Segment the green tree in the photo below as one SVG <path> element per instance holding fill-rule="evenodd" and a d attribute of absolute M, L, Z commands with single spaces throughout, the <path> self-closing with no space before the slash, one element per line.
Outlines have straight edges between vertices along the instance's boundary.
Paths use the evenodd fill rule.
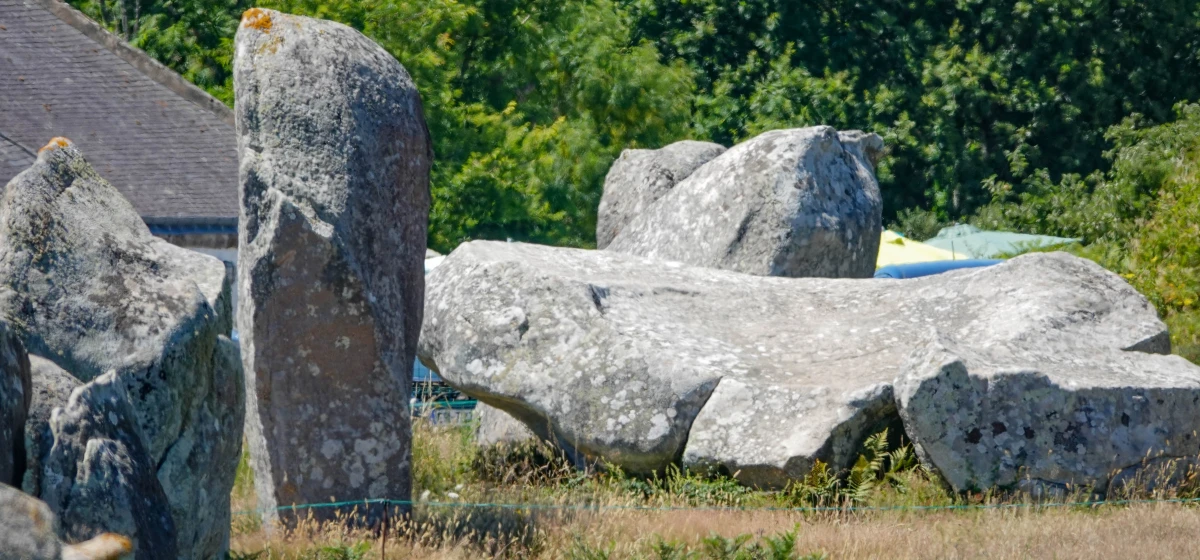
<path fill-rule="evenodd" d="M 96 21 L 202 88 L 229 105 L 233 103 L 231 66 L 232 58 L 232 39 L 238 25 L 241 13 L 252 5 L 251 0 L 69 0 L 71 4 Z"/>
<path fill-rule="evenodd" d="M 669 59 L 684 59 L 697 71 L 696 134 L 727 143 L 743 139 L 764 127 L 824 124 L 873 130 L 888 139 L 891 154 L 880 176 L 889 217 L 908 207 L 930 208 L 942 220 L 963 218 L 991 200 L 991 187 L 1020 193 L 1041 183 L 1043 176 L 1056 183 L 1067 174 L 1086 176 L 1107 166 L 1105 130 L 1136 112 L 1153 122 L 1169 120 L 1174 103 L 1200 97 L 1200 33 L 1200 3 L 1184 0 L 1147 3 L 1131 0 L 828 0 L 794 3 L 786 0 L 625 0 L 636 19 L 635 37 L 654 41 Z"/>

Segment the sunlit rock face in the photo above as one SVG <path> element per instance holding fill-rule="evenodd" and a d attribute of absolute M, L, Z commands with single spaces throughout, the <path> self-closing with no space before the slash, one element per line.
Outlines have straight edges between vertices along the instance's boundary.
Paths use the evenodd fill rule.
<path fill-rule="evenodd" d="M 601 208 L 601 226 L 606 215 L 620 209 L 622 225 L 609 242 L 606 237 L 613 228 L 598 228 L 597 243 L 608 250 L 763 276 L 865 278 L 873 276 L 882 226 L 882 201 L 873 166 L 884 146 L 878 135 L 854 131 L 839 132 L 827 126 L 768 131 L 724 151 L 665 189 L 665 175 L 683 174 L 689 163 L 712 153 L 694 149 L 690 155 L 675 144 L 634 160 L 625 155 L 611 169 Z M 644 200 L 661 192 L 651 203 Z M 662 171 L 669 166 L 679 171 Z"/>
<path fill-rule="evenodd" d="M 925 462 L 957 489 L 1016 485 L 1021 471 L 1053 484 L 1090 484 L 1103 488 L 1114 470 L 1137 465 L 1147 451 L 1177 458 L 1200 453 L 1192 431 L 1200 427 L 1200 369 L 1168 352 L 1166 329 L 1146 300 L 1121 279 L 1087 260 L 1060 253 L 1026 255 L 999 265 L 908 280 L 801 279 L 760 277 L 622 254 L 511 243 L 473 242 L 460 246 L 429 276 L 421 359 L 455 387 L 507 413 L 582 460 L 607 461 L 629 472 L 653 472 L 674 464 L 723 471 L 752 486 L 779 487 L 808 474 L 818 459 L 838 470 L 852 466 L 864 437 L 900 419 Z"/>

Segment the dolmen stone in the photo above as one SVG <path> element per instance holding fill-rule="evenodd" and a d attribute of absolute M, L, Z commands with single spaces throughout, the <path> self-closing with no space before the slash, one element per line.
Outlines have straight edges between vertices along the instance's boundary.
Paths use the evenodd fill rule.
<path fill-rule="evenodd" d="M 622 229 L 635 217 L 645 212 L 650 206 L 700 167 L 726 151 L 725 147 L 715 143 L 694 141 L 679 141 L 659 149 L 625 149 L 612 165 L 606 177 L 597 217 L 596 245 L 600 249 L 606 248 Z"/>
<path fill-rule="evenodd" d="M 411 431 L 409 401 L 412 365 L 422 320 L 431 149 L 418 90 L 404 67 L 377 44 L 345 25 L 254 8 L 246 12 L 236 37 L 234 68 L 241 196 L 238 323 L 248 394 L 247 432 L 259 506 L 266 509 L 304 503 L 386 498 L 406 501 L 411 495 Z M 311 510 L 321 520 L 335 517 L 338 509 Z M 370 510 L 367 520 L 373 522 L 382 511 Z"/>
<path fill-rule="evenodd" d="M 505 411 L 572 454 L 613 463 L 629 472 L 648 473 L 680 461 L 685 467 L 729 473 L 750 485 L 776 489 L 809 473 L 818 459 L 838 470 L 852 466 L 863 438 L 900 419 L 926 463 L 957 489 L 1008 485 L 1023 470 L 1045 481 L 1104 486 L 1114 470 L 1136 465 L 1148 452 L 1175 457 L 1197 456 L 1199 441 L 1191 434 L 1200 424 L 1200 369 L 1179 357 L 1154 354 L 1170 350 L 1166 329 L 1148 302 L 1121 279 L 1089 261 L 1060 253 L 1026 255 L 995 266 L 906 280 L 799 279 L 759 277 L 616 253 L 477 241 L 462 245 L 428 276 L 425 325 L 420 358 L 461 391 Z"/>
<path fill-rule="evenodd" d="M 59 536 L 59 521 L 46 504 L 9 486 L 0 484 L 0 560 L 118 560 L 132 551 L 132 542 L 127 538 L 118 534 L 106 533 L 76 545 L 64 545 Z"/>
<path fill-rule="evenodd" d="M 140 558 L 162 558 L 176 550 L 179 558 L 209 558 L 223 554 L 228 543 L 228 497 L 240 453 L 240 427 L 244 412 L 240 363 L 217 351 L 229 328 L 230 277 L 219 259 L 174 246 L 152 235 L 134 208 L 88 164 L 79 150 L 66 139 L 56 138 L 40 151 L 34 164 L 9 182 L 0 205 L 0 312 L 29 353 L 53 363 L 32 369 L 32 396 L 39 398 L 26 425 L 27 464 L 42 470 L 21 475 L 21 484 L 47 501 L 63 523 L 65 532 L 81 539 L 100 531 L 117 531 L 136 521 L 142 529 L 132 535 Z M 122 500 L 148 506 L 130 509 L 134 520 L 85 507 L 112 508 Z M 81 422 L 91 422 L 103 409 L 121 417 L 92 432 Z M 159 519 L 158 500 L 165 491 L 167 519 Z M 54 409 L 73 409 L 56 428 Z M 49 500 L 51 491 L 71 498 Z M 152 509 L 154 518 L 135 519 Z M 99 382 L 110 388 L 90 387 Z"/>
<path fill-rule="evenodd" d="M 698 168 L 634 217 L 624 217 L 627 221 L 607 246 L 607 250 L 762 276 L 868 278 L 874 273 L 882 222 L 882 201 L 872 162 L 882 149 L 882 141 L 877 135 L 851 131 L 840 133 L 827 125 L 807 128 L 769 131 L 733 147 Z M 607 190 L 637 181 L 627 179 L 620 181 L 606 181 L 606 207 L 617 207 L 620 199 L 633 199 L 629 207 L 642 203 L 639 189 Z M 617 169 L 619 176 L 641 171 Z M 653 173 L 644 181 L 655 182 Z"/>

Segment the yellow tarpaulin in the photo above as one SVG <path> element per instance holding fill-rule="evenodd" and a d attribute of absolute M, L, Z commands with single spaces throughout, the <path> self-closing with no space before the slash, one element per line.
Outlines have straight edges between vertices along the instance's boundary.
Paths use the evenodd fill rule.
<path fill-rule="evenodd" d="M 896 233 L 886 229 L 882 234 L 877 263 L 877 268 L 889 265 L 948 260 L 954 260 L 954 254 L 950 251 L 905 238 Z"/>

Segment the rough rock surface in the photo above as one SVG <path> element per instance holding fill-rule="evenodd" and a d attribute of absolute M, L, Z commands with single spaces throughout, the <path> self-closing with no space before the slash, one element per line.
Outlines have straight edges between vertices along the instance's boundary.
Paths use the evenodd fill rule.
<path fill-rule="evenodd" d="M 27 414 L 31 404 L 32 392 L 29 359 L 19 338 L 4 324 L 0 322 L 0 484 L 19 485 L 25 466 L 25 452 L 24 429 Z"/>
<path fill-rule="evenodd" d="M 75 543 L 107 532 L 129 536 L 134 542 L 135 559 L 140 560 L 159 560 L 179 557 L 174 520 L 169 502 L 156 476 L 155 465 L 150 460 L 124 386 L 113 371 L 97 378 L 75 390 L 66 405 L 51 415 L 50 424 L 54 444 L 44 462 L 41 497 L 62 520 L 66 539 Z"/>
<path fill-rule="evenodd" d="M 873 276 L 882 226 L 882 201 L 870 158 L 880 150 L 883 142 L 875 135 L 855 131 L 839 133 L 829 126 L 770 131 L 733 147 L 691 174 L 624 226 L 608 246 L 608 250 L 765 276 L 859 278 Z"/>
<path fill-rule="evenodd" d="M 519 444 L 536 438 L 533 432 L 523 423 L 504 411 L 479 401 L 474 411 L 474 417 L 477 424 L 475 435 L 475 443 L 483 448 L 499 444 Z"/>
<path fill-rule="evenodd" d="M 725 147 L 715 143 L 694 141 L 680 141 L 658 149 L 625 149 L 612 165 L 605 179 L 602 197 L 598 209 L 596 238 L 597 248 L 602 249 L 608 246 L 625 226 L 697 169 L 726 151 Z"/>
<path fill-rule="evenodd" d="M 240 369 L 216 373 L 218 336 L 229 328 L 228 308 L 231 288 L 226 268 L 218 259 L 175 246 L 153 237 L 133 207 L 91 168 L 82 155 L 67 139 L 56 138 L 42 149 L 34 165 L 8 183 L 0 209 L 0 310 L 31 354 L 42 355 L 85 384 L 110 370 L 126 391 L 147 458 L 132 458 L 155 467 L 169 493 L 177 528 L 205 527 L 204 518 L 227 501 L 228 488 L 212 486 L 213 479 L 229 478 L 236 469 L 241 435 L 235 430 L 214 433 L 206 411 L 223 410 L 225 425 L 232 425 L 243 408 L 222 402 L 227 392 L 213 383 L 217 377 L 241 379 Z M 191 535 L 179 534 L 178 550 L 182 558 L 208 558 L 224 552 L 201 545 Z M 195 474 L 187 485 L 169 485 L 168 474 L 187 471 Z M 225 542 L 228 526 L 212 527 L 221 534 L 204 536 L 201 540 Z M 68 532 L 76 518 L 59 513 Z"/>
<path fill-rule="evenodd" d="M 932 337 L 915 352 L 895 386 L 899 411 L 919 456 L 956 491 L 1029 486 L 1061 490 L 1081 486 L 1104 492 L 1111 475 L 1131 476 L 1126 470 L 1139 470 L 1144 459 L 1176 459 L 1185 463 L 1200 455 L 1196 401 L 1200 395 L 1200 371 L 1181 357 L 1120 351 L 1120 337 L 1099 341 L 1049 333 L 1035 345 L 1002 339 L 989 346 L 965 346 L 949 336 Z"/>
<path fill-rule="evenodd" d="M 751 484 L 772 487 L 808 473 L 816 458 L 843 469 L 854 460 L 861 439 L 897 415 L 893 384 L 900 375 L 915 375 L 908 356 L 936 331 L 962 348 L 1011 348 L 1011 355 L 997 354 L 997 364 L 1017 368 L 1042 355 L 1039 349 L 1061 349 L 1060 361 L 1094 354 L 1094 367 L 1165 378 L 1153 386 L 1187 387 L 1200 397 L 1200 370 L 1178 358 L 1122 350 L 1167 351 L 1166 329 L 1145 299 L 1117 277 L 1090 262 L 1061 253 L 1027 255 L 996 266 L 907 280 L 790 279 L 755 277 L 614 253 L 488 242 L 464 243 L 429 275 L 421 359 L 466 393 L 506 409 L 536 432 L 583 456 L 603 458 L 634 472 L 660 469 L 679 458 L 688 467 L 719 467 Z M 1148 430 L 1190 431 L 1200 425 L 1200 406 L 1169 399 Z M 1029 425 L 1042 438 L 1071 438 L 1066 426 L 1043 420 Z M 1102 442 L 1099 430 L 1089 433 L 1089 446 Z M 925 454 L 939 470 L 944 460 L 930 452 Z M 968 437 L 969 430 L 946 437 Z"/>
<path fill-rule="evenodd" d="M 431 150 L 418 91 L 406 70 L 383 49 L 353 29 L 337 23 L 254 9 L 246 11 L 236 38 L 234 67 L 241 192 L 238 329 L 247 379 L 247 430 L 260 508 L 319 501 L 379 498 L 408 499 L 411 493 L 409 396 L 413 358 L 421 326 Z M 329 518 L 338 512 L 324 508 L 313 513 Z"/>
<path fill-rule="evenodd" d="M 124 536 L 108 533 L 82 543 L 64 546 L 58 535 L 58 520 L 45 503 L 6 485 L 0 484 L 0 560 L 119 560 L 132 551 L 132 543 Z"/>
<path fill-rule="evenodd" d="M 50 426 L 50 419 L 54 409 L 66 405 L 73 390 L 82 383 L 52 362 L 33 354 L 29 358 L 32 383 L 32 400 L 25 426 L 26 468 L 21 486 L 23 491 L 34 496 L 42 495 L 42 478 L 45 459 L 49 454 L 54 442 L 54 438 Z"/>

